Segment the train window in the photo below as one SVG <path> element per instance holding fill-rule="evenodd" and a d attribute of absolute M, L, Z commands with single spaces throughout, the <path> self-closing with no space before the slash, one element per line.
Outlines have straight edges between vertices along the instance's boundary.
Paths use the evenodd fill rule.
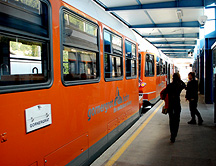
<path fill-rule="evenodd" d="M 104 50 L 105 68 L 105 78 L 108 82 L 111 78 L 112 81 L 114 78 L 118 80 L 122 78 L 123 74 L 123 68 L 122 45 L 122 38 L 106 30 L 104 30 Z"/>
<path fill-rule="evenodd" d="M 63 80 L 65 85 L 83 84 L 88 83 L 98 82 L 99 78 L 99 43 L 98 26 L 94 23 L 78 15 L 63 9 L 63 23 L 62 34 L 63 40 L 62 60 Z"/>
<path fill-rule="evenodd" d="M 0 30 L 2 30 L 0 33 L 0 88 L 2 93 L 7 92 L 19 91 L 26 90 L 37 89 L 41 88 L 50 87 L 51 83 L 51 70 L 50 41 L 49 12 L 48 4 L 44 1 L 23 1 L 9 0 L 7 1 L 0 1 L 0 6 L 1 10 L 0 15 L 1 22 L 0 23 Z"/>
<path fill-rule="evenodd" d="M 126 67 L 126 78 L 136 78 L 137 73 L 136 68 L 137 67 L 136 62 L 136 45 L 126 40 L 125 41 L 125 52 L 126 64 L 125 69 Z"/>
<path fill-rule="evenodd" d="M 145 68 L 145 76 L 154 76 L 154 55 L 150 55 L 148 54 L 146 55 Z"/>

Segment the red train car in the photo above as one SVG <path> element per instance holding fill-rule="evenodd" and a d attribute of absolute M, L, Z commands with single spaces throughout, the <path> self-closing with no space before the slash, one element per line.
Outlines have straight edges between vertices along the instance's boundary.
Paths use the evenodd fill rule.
<path fill-rule="evenodd" d="M 146 52 L 140 52 L 139 54 L 140 78 L 144 84 L 139 87 L 139 91 L 140 95 L 143 95 L 143 102 L 144 106 L 151 105 L 155 104 L 159 99 L 161 90 L 165 88 L 167 84 L 167 80 L 168 62 L 163 59 L 165 58 L 162 58 L 152 53 Z"/>
<path fill-rule="evenodd" d="M 72 6 L 70 2 L 66 3 L 60 0 L 50 0 L 18 1 L 12 0 L 10 1 L 0 1 L 1 14 L 0 33 L 0 75 L 0 140 L 0 166 L 25 166 L 84 165 L 88 165 L 99 155 L 131 125 L 139 118 L 138 68 L 138 46 L 135 40 L 126 34 L 132 32 L 124 26 L 118 28 L 125 32 L 114 29 Z M 95 5 L 94 11 L 100 12 L 100 8 Z M 91 0 L 87 5 L 94 5 Z"/>

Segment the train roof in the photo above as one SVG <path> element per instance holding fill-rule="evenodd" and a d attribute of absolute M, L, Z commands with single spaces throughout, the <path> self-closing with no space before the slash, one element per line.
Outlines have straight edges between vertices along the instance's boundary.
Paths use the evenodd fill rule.
<path fill-rule="evenodd" d="M 104 11 L 104 9 L 91 0 L 62 0 L 65 2 L 83 12 L 87 14 L 93 18 L 99 21 L 113 29 L 128 37 L 129 38 L 134 41 L 137 42 L 136 38 L 132 30 L 125 25 L 110 14 Z"/>

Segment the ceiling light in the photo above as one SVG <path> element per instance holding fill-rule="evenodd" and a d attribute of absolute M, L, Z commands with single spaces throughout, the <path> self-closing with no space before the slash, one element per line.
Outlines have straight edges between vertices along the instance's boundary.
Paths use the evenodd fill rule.
<path fill-rule="evenodd" d="M 202 15 L 204 16 L 200 16 L 198 20 L 201 26 L 202 25 L 203 26 L 206 22 L 208 18 L 206 15 Z"/>
<path fill-rule="evenodd" d="M 178 18 L 178 19 L 182 19 L 183 13 L 181 9 L 177 9 L 176 13 Z"/>

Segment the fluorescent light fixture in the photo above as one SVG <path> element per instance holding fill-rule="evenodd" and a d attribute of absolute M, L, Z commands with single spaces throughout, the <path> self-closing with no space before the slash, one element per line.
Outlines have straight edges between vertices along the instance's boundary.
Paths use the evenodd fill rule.
<path fill-rule="evenodd" d="M 181 9 L 177 9 L 176 13 L 178 18 L 178 19 L 182 19 L 183 13 Z"/>
<path fill-rule="evenodd" d="M 206 15 L 202 15 L 204 16 L 200 16 L 198 20 L 201 26 L 202 25 L 203 27 L 203 24 L 204 26 L 208 18 Z"/>

